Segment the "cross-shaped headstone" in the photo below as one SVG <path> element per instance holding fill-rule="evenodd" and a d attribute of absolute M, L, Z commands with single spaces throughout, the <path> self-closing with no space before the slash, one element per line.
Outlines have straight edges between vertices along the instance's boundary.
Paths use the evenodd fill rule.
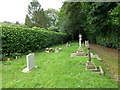
<path fill-rule="evenodd" d="M 79 48 L 81 47 L 81 43 L 82 37 L 81 39 L 82 35 L 80 33 L 79 35 Z"/>

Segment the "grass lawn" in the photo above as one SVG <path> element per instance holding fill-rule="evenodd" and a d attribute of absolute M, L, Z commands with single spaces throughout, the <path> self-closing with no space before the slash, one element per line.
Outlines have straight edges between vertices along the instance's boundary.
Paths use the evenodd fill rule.
<path fill-rule="evenodd" d="M 59 47 L 57 48 L 63 48 L 61 49 L 63 50 L 58 53 L 47 53 L 44 51 L 35 53 L 35 65 L 39 67 L 27 73 L 23 73 L 22 71 L 25 67 L 26 69 L 26 57 L 25 55 L 20 58 L 16 60 L 6 62 L 2 62 L 2 84 L 3 88 L 116 88 L 118 87 L 116 82 L 114 81 L 116 80 L 111 79 L 104 65 L 99 61 L 95 59 L 92 59 L 92 61 L 97 65 L 95 66 L 101 65 L 104 71 L 105 71 L 105 75 L 99 75 L 96 73 L 89 71 L 88 72 L 85 68 L 86 63 L 88 59 L 87 57 L 70 57 L 70 54 L 76 52 L 78 43 L 72 43 L 72 46 L 70 47 L 66 47 L 64 43 L 64 45 L 53 46 L 53 48 Z M 87 48 L 82 47 L 85 49 Z"/>

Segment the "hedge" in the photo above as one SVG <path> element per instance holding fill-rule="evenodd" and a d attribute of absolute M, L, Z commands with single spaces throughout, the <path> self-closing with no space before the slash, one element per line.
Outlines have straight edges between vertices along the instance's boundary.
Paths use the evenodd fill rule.
<path fill-rule="evenodd" d="M 91 43 L 100 45 L 111 48 L 120 49 L 120 44 L 119 39 L 120 41 L 119 33 L 113 32 L 115 33 L 111 33 L 104 35 L 92 35 L 94 34 L 88 35 L 88 38 L 90 42 Z"/>
<path fill-rule="evenodd" d="M 67 40 L 67 35 L 63 33 L 59 33 L 45 30 L 38 28 L 25 28 L 21 27 L 5 26 L 0 26 L 0 30 L 2 30 L 2 52 L 3 56 L 15 56 L 22 53 L 30 52 L 34 52 L 42 49 L 43 48 L 47 47 L 52 45 L 59 44 L 62 42 L 66 42 Z"/>

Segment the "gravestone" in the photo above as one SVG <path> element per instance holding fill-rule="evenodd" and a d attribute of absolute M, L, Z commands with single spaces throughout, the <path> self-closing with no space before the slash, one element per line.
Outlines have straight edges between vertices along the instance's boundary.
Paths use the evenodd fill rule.
<path fill-rule="evenodd" d="M 85 56 L 86 54 L 83 50 L 82 48 L 79 48 L 77 52 L 76 56 Z"/>
<path fill-rule="evenodd" d="M 69 45 L 67 41 L 66 46 L 67 48 Z"/>
<path fill-rule="evenodd" d="M 79 35 L 79 48 L 81 48 L 81 43 L 82 37 L 81 39 L 82 35 L 80 33 Z"/>
<path fill-rule="evenodd" d="M 23 72 L 28 72 L 32 69 L 36 67 L 38 67 L 34 65 L 34 53 L 31 53 L 27 55 L 26 58 L 27 64 L 27 68 L 23 69 L 22 73 Z"/>
<path fill-rule="evenodd" d="M 86 54 L 83 50 L 82 48 L 78 48 L 78 51 L 75 53 L 71 53 L 71 57 L 80 56 L 86 56 Z"/>
<path fill-rule="evenodd" d="M 88 47 L 89 45 L 89 41 L 85 41 L 85 46 Z"/>
<path fill-rule="evenodd" d="M 100 75 L 104 74 L 104 73 L 101 66 L 97 67 L 95 65 L 91 60 L 91 58 L 90 47 L 88 45 L 88 60 L 86 64 L 86 70 L 90 70 L 95 72 L 96 73 L 100 74 Z"/>
<path fill-rule="evenodd" d="M 91 70 L 96 68 L 94 64 L 91 60 L 90 47 L 88 45 L 88 62 L 86 64 L 86 68 L 87 70 Z"/>
<path fill-rule="evenodd" d="M 68 41 L 66 44 L 66 47 L 70 47 L 70 43 Z"/>

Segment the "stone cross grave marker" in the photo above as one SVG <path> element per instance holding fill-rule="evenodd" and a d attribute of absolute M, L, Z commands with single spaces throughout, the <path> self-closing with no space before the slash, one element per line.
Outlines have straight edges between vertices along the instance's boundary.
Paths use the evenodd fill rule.
<path fill-rule="evenodd" d="M 79 48 L 81 47 L 81 43 L 82 37 L 81 39 L 82 35 L 80 33 L 79 35 Z"/>
<path fill-rule="evenodd" d="M 23 69 L 22 73 L 23 72 L 28 72 L 32 69 L 36 67 L 38 67 L 34 65 L 34 53 L 31 53 L 26 56 L 27 64 L 27 68 Z"/>

